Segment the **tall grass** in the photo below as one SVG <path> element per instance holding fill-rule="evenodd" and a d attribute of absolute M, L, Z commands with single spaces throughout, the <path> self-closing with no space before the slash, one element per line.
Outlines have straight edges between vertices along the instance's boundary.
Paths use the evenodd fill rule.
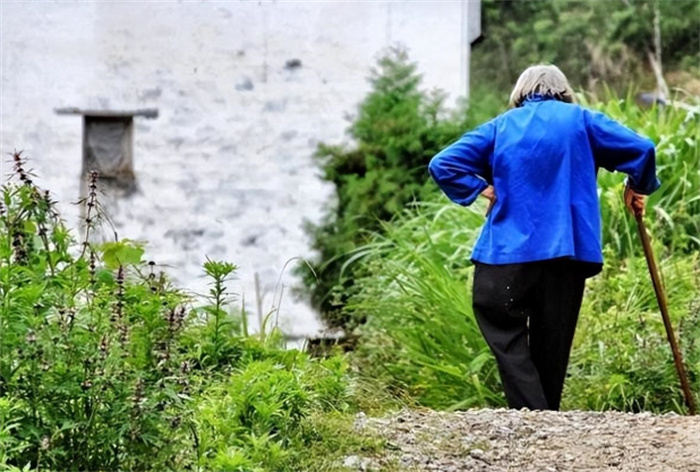
<path fill-rule="evenodd" d="M 483 217 L 479 211 L 441 203 L 421 203 L 395 223 L 385 225 L 385 233 L 375 235 L 375 243 L 363 248 L 364 276 L 360 276 L 357 285 L 363 288 L 351 298 L 347 309 L 357 316 L 366 317 L 368 323 L 360 329 L 365 334 L 356 354 L 367 361 L 364 365 L 373 367 L 372 374 L 382 377 L 399 389 L 403 389 L 424 404 L 447 409 L 487 404 L 502 405 L 494 363 L 481 337 L 471 310 L 471 298 L 466 283 L 472 272 L 465 263 Z"/>
<path fill-rule="evenodd" d="M 605 410 L 620 409 L 631 411 L 683 411 L 683 400 L 669 345 L 643 257 L 639 256 L 608 265 L 602 274 L 589 282 L 581 313 L 580 323 L 575 339 L 563 403 L 565 408 Z M 700 392 L 700 347 L 699 343 L 700 315 L 700 251 L 690 255 L 668 257 L 660 261 L 660 269 L 664 275 L 670 313 L 689 373 L 691 386 L 696 395 Z"/>

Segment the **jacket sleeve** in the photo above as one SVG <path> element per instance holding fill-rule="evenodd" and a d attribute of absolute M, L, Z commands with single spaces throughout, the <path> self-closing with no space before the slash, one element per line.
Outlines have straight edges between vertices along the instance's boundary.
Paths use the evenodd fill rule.
<path fill-rule="evenodd" d="M 586 110 L 587 131 L 597 165 L 611 171 L 619 171 L 627 174 L 630 187 L 637 193 L 648 195 L 660 188 L 660 182 L 656 175 L 655 156 L 655 145 L 651 140 L 640 135 L 608 117 L 603 113 Z"/>
<path fill-rule="evenodd" d="M 495 124 L 493 120 L 465 134 L 457 141 L 449 146 L 433 157 L 429 165 L 429 173 L 445 194 L 456 203 L 466 206 L 474 202 L 478 196 L 492 181 L 492 173 L 490 167 L 489 160 L 493 151 L 495 136 Z"/>

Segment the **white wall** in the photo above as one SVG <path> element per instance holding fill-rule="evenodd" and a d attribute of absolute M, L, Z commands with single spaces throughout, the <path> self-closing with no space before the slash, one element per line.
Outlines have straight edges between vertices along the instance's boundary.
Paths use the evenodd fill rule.
<path fill-rule="evenodd" d="M 319 172 L 311 157 L 318 141 L 337 143 L 346 139 L 344 113 L 353 112 L 368 89 L 366 78 L 379 50 L 396 42 L 404 43 L 424 74 L 426 87 L 439 87 L 455 96 L 462 91 L 462 6 L 460 2 L 126 2 L 2 2 L 2 71 L 0 153 L 24 148 L 42 182 L 62 203 L 63 214 L 71 224 L 77 224 L 77 209 L 67 203 L 78 199 L 81 162 L 82 122 L 78 116 L 57 116 L 52 109 L 62 107 L 118 110 L 151 107 L 161 110 L 158 120 L 137 120 L 135 132 L 135 167 L 140 193 L 120 203 L 112 216 L 120 236 L 149 242 L 147 257 L 163 266 L 186 287 L 204 291 L 200 268 L 205 256 L 234 262 L 241 267 L 235 289 L 253 301 L 253 275 L 257 270 L 268 293 L 264 305 L 269 309 L 278 275 L 289 258 L 311 255 L 302 226 L 304 219 L 317 221 L 333 190 L 317 178 Z M 285 294 L 282 306 L 283 327 L 296 334 L 313 332 L 319 326 L 308 306 Z M 298 57 L 304 65 L 296 71 L 285 70 L 286 60 Z M 287 272 L 281 277 L 286 287 L 299 283 Z M 239 90 L 246 80 L 253 84 L 253 90 Z M 4 157 L 3 175 L 11 169 Z"/>

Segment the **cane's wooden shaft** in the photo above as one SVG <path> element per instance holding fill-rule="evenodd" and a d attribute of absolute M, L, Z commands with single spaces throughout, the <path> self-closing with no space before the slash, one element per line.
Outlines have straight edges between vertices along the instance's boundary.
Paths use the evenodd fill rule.
<path fill-rule="evenodd" d="M 691 391 L 685 370 L 681 353 L 677 343 L 669 315 L 666 300 L 655 261 L 646 227 L 643 221 L 643 215 L 639 213 L 635 215 L 637 222 L 637 226 L 651 277 L 657 300 L 662 316 L 668 339 L 672 349 L 675 366 L 680 380 L 683 391 L 686 404 L 691 415 L 697 414 L 697 411 L 693 395 Z"/>

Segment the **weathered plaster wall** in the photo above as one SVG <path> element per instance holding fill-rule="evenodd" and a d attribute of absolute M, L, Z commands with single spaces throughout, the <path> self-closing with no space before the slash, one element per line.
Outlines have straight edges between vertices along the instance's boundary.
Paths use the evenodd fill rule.
<path fill-rule="evenodd" d="M 347 123 L 343 115 L 352 111 L 368 89 L 366 78 L 379 50 L 396 42 L 404 43 L 424 74 L 426 87 L 440 87 L 455 96 L 463 92 L 462 2 L 140 2 L 4 2 L 2 6 L 2 117 L 0 152 L 24 149 L 45 186 L 54 192 L 69 223 L 77 224 L 78 209 L 68 204 L 78 199 L 81 162 L 82 125 L 80 117 L 55 115 L 53 108 L 70 106 L 92 109 L 159 108 L 160 116 L 155 120 L 136 119 L 134 156 L 139 193 L 118 203 L 111 214 L 120 236 L 149 242 L 147 255 L 189 288 L 205 291 L 200 267 L 205 257 L 234 261 L 241 268 L 234 289 L 253 301 L 253 273 L 258 272 L 267 294 L 263 305 L 269 309 L 276 282 L 286 261 L 295 256 L 309 256 L 308 239 L 301 226 L 305 218 L 316 222 L 332 196 L 332 188 L 321 182 L 311 156 L 318 141 L 341 142 Z M 318 326 L 314 313 L 303 303 L 285 295 L 281 310 L 282 325 L 295 334 L 313 332 Z M 301 59 L 302 68 L 285 70 L 286 60 Z M 288 272 L 281 277 L 286 287 L 297 283 Z M 3 174 L 10 169 L 4 158 Z"/>

